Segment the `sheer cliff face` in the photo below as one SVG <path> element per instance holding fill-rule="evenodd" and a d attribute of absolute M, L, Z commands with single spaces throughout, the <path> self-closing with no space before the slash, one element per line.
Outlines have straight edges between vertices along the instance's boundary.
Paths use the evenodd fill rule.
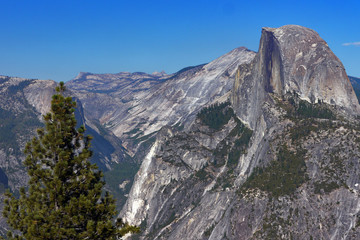
<path fill-rule="evenodd" d="M 248 65 L 244 65 L 239 67 L 232 96 L 232 101 L 238 115 L 252 127 L 254 127 L 259 113 L 262 102 L 267 98 L 267 93 L 275 93 L 280 95 L 290 92 L 296 92 L 301 98 L 313 103 L 320 101 L 330 104 L 339 106 L 357 114 L 360 110 L 356 96 L 342 64 L 330 49 L 326 42 L 314 31 L 304 27 L 293 25 L 288 25 L 278 28 L 263 28 L 260 42 L 259 51 L 253 61 Z"/>
<path fill-rule="evenodd" d="M 230 96 L 231 105 L 220 110 L 207 109 L 209 120 L 218 114 L 226 115 L 230 107 L 234 108 L 235 114 L 219 128 L 213 129 L 198 117 L 191 119 L 190 127 L 183 130 L 168 125 L 160 130 L 154 144 L 144 159 L 120 216 L 131 223 L 141 225 L 142 229 L 140 239 L 318 239 L 358 239 L 360 235 L 360 179 L 359 122 L 352 117 L 358 113 L 359 108 L 356 97 L 341 63 L 331 51 L 325 42 L 312 30 L 298 26 L 285 26 L 277 29 L 263 28 L 259 51 L 252 61 L 238 62 L 234 75 L 235 81 L 230 94 L 214 95 L 215 101 Z M 174 99 L 187 117 L 197 108 L 186 108 Z M 245 141 L 245 134 L 238 129 L 250 133 L 249 142 Z M 246 143 L 246 149 L 242 150 L 239 146 Z M 188 81 L 195 81 L 196 73 Z M 252 129 L 243 130 L 241 124 Z M 222 78 L 213 78 L 214 84 Z M 202 86 L 197 85 L 200 92 Z"/>

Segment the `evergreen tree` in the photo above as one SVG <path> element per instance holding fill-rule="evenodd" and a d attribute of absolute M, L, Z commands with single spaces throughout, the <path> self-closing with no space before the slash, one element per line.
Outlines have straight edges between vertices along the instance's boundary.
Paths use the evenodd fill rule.
<path fill-rule="evenodd" d="M 7 191 L 3 213 L 9 225 L 18 233 L 7 232 L 10 239 L 116 239 L 128 232 L 137 232 L 138 228 L 125 224 L 121 220 L 114 224 L 112 220 L 116 214 L 114 198 L 108 193 L 102 194 L 102 189 L 105 184 L 102 180 L 103 173 L 98 170 L 96 165 L 88 161 L 92 154 L 90 147 L 91 137 L 84 135 L 85 128 L 82 126 L 76 130 L 76 122 L 74 114 L 76 104 L 71 97 L 63 97 L 65 87 L 63 81 L 56 89 L 57 93 L 52 97 L 51 112 L 44 116 L 45 127 L 37 130 L 37 136 L 27 143 L 25 149 L 26 159 L 24 163 L 30 177 L 28 191 L 21 187 L 19 199 L 15 198 L 11 193 Z"/>

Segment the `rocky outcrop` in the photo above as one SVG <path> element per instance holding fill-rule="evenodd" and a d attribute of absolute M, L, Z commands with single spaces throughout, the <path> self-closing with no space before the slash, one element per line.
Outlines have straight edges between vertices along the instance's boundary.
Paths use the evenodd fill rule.
<path fill-rule="evenodd" d="M 140 72 L 131 73 L 127 72 L 123 72 L 115 74 L 94 74 L 81 72 L 76 78 L 66 83 L 67 87 L 73 90 L 78 98 L 82 101 L 86 114 L 89 119 L 95 119 L 103 125 L 112 125 L 111 121 L 115 118 L 125 118 L 128 113 L 127 110 L 131 108 L 132 104 L 140 100 L 144 97 L 149 94 L 149 90 L 171 76 L 166 74 L 148 74 Z"/>
<path fill-rule="evenodd" d="M 253 59 L 255 53 L 245 48 L 237 48 L 213 61 L 209 64 L 186 68 L 172 75 L 152 75 L 141 73 L 122 73 L 111 76 L 108 80 L 103 80 L 110 76 L 85 74 L 66 84 L 70 88 L 76 91 L 76 96 L 84 103 L 85 109 L 89 109 L 88 118 L 94 117 L 100 119 L 100 123 L 110 130 L 123 141 L 124 145 L 133 156 L 137 152 L 139 144 L 167 125 L 184 124 L 186 129 L 191 125 L 196 113 L 205 105 L 226 94 L 232 88 L 234 81 L 233 77 L 239 64 L 248 63 Z"/>
<path fill-rule="evenodd" d="M 38 113 L 39 112 L 42 116 L 50 111 L 50 104 L 52 97 L 55 93 L 56 82 L 48 80 L 33 80 L 31 84 L 26 88 L 24 90 L 24 94 L 26 98 L 30 105 L 34 107 Z"/>
<path fill-rule="evenodd" d="M 27 176 L 22 165 L 24 158 L 22 151 L 24 148 L 27 141 L 29 141 L 35 132 L 36 128 L 40 127 L 41 123 L 39 119 L 39 114 L 34 107 L 30 105 L 25 96 L 24 90 L 35 81 L 34 80 L 19 78 L 13 78 L 5 76 L 0 76 L 0 166 L 8 180 L 8 185 L 14 192 L 22 186 L 26 185 L 27 180 Z"/>
<path fill-rule="evenodd" d="M 120 216 L 131 223 L 143 226 L 142 239 L 310 239 L 311 235 L 315 239 L 355 239 L 360 236 L 360 199 L 358 194 L 360 165 L 359 164 L 360 155 L 357 137 L 360 131 L 356 123 L 299 116 L 297 120 L 288 117 L 287 105 L 293 101 L 283 100 L 273 97 L 281 104 L 266 105 L 262 123 L 263 129 L 253 132 L 249 146 L 246 151 L 241 153 L 239 158 L 232 159 L 234 147 L 226 146 L 242 139 L 233 135 L 235 121 L 231 120 L 218 131 L 212 131 L 198 121 L 193 125 L 191 131 L 186 133 L 164 128 L 160 131 L 156 142 L 145 159 L 138 173 L 126 204 Z M 257 166 L 263 170 L 251 174 Z M 285 155 L 281 150 L 285 145 L 287 149 Z M 286 161 L 281 165 L 273 165 L 277 162 Z M 215 140 L 209 145 L 209 139 Z M 296 170 L 290 170 L 293 164 Z M 303 154 L 299 159 L 296 154 Z"/>
<path fill-rule="evenodd" d="M 5 172 L 9 179 L 9 186 L 14 191 L 20 187 L 26 185 L 26 175 L 22 166 L 22 162 L 24 159 L 22 152 L 26 142 L 30 140 L 35 134 L 36 128 L 43 126 L 42 120 L 42 115 L 50 111 L 50 105 L 52 96 L 55 92 L 56 82 L 48 80 L 41 80 L 17 78 L 4 76 L 0 76 L 0 110 L 1 114 L 0 135 L 0 166 Z M 75 99 L 78 106 L 75 113 L 79 125 L 85 125 L 87 129 L 87 133 L 95 137 L 92 145 L 95 153 L 93 159 L 103 170 L 107 170 L 111 169 L 111 164 L 115 162 L 118 163 L 126 158 L 126 150 L 121 146 L 121 142 L 111 133 L 85 118 L 82 105 L 79 100 Z M 68 92 L 66 94 L 72 95 L 72 93 Z"/>
<path fill-rule="evenodd" d="M 230 141 L 227 137 L 234 130 L 237 125 L 236 121 L 232 118 L 221 128 L 220 132 L 203 125 L 200 120 L 197 120 L 188 133 L 166 127 L 162 128 L 157 136 L 157 140 L 144 160 L 136 177 L 127 202 L 120 215 L 128 222 L 132 224 L 147 226 L 145 231 L 151 238 L 160 234 L 168 228 L 173 225 L 172 221 L 180 222 L 187 222 L 195 211 L 205 208 L 202 204 L 210 204 L 206 202 L 199 203 L 205 199 L 208 199 L 209 193 L 213 188 L 216 183 L 216 176 L 221 175 L 224 170 L 225 159 L 221 160 L 214 158 L 213 153 L 216 149 L 220 151 L 220 144 L 222 147 L 225 141 Z M 227 197 L 221 196 L 221 200 L 215 200 L 220 205 L 216 207 L 213 201 L 213 214 L 219 215 L 218 210 L 224 207 L 224 202 Z M 203 232 L 188 232 L 188 234 L 182 234 L 177 236 L 190 239 Z M 211 174 L 204 170 L 205 166 L 211 168 Z"/>
<path fill-rule="evenodd" d="M 288 92 L 296 92 L 301 98 L 313 103 L 319 102 L 319 101 L 338 106 L 356 114 L 358 114 L 360 110 L 356 96 L 342 64 L 330 49 L 326 42 L 314 31 L 304 27 L 293 25 L 288 25 L 278 28 L 263 28 L 260 42 L 259 51 L 254 59 L 250 64 L 239 66 L 231 99 L 235 109 L 240 118 L 254 128 L 261 111 L 260 109 L 263 102 L 268 100 L 267 93 L 274 93 L 282 95 Z"/>
<path fill-rule="evenodd" d="M 243 61 L 233 73 L 235 79 L 231 94 L 231 104 L 236 114 L 219 128 L 211 130 L 199 115 L 179 121 L 185 125 L 184 131 L 176 127 L 163 127 L 158 134 L 155 143 L 141 165 L 128 199 L 120 215 L 130 223 L 140 225 L 143 230 L 139 239 L 335 239 L 357 239 L 360 235 L 359 161 L 360 155 L 357 136 L 360 132 L 357 120 L 349 115 L 357 115 L 359 108 L 356 97 L 340 61 L 335 56 L 323 40 L 312 30 L 298 26 L 285 26 L 278 29 L 264 28 L 258 52 L 252 61 Z M 219 114 L 219 109 L 206 110 L 208 120 Z M 223 117 L 227 116 L 226 103 L 222 111 Z M 244 136 L 251 136 L 247 143 Z M 225 98 L 215 94 L 219 100 Z M 244 129 L 237 126 L 249 126 Z"/>

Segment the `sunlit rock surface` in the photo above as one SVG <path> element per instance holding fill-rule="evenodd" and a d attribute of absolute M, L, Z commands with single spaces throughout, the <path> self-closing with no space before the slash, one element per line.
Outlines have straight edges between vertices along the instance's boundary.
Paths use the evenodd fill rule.
<path fill-rule="evenodd" d="M 187 129 L 195 117 L 195 113 L 205 105 L 217 98 L 222 96 L 229 92 L 233 85 L 235 72 L 240 64 L 250 62 L 256 54 L 245 48 L 238 48 L 213 61 L 209 64 L 186 68 L 172 75 L 154 75 L 142 73 L 122 73 L 111 75 L 103 75 L 81 74 L 75 79 L 66 84 L 76 92 L 76 96 L 84 103 L 88 118 L 98 118 L 102 124 L 116 135 L 122 139 L 129 152 L 134 154 L 137 149 L 137 145 L 132 146 L 133 139 L 140 139 L 152 135 L 166 125 L 184 124 Z"/>
<path fill-rule="evenodd" d="M 267 100 L 267 93 L 275 93 L 280 95 L 290 92 L 296 92 L 301 98 L 313 103 L 321 101 L 330 104 L 342 107 L 356 114 L 359 114 L 359 107 L 356 96 L 343 66 L 339 59 L 336 57 L 327 44 L 315 31 L 301 26 L 292 25 L 289 25 L 278 28 L 263 28 L 260 42 L 259 51 L 253 61 L 249 64 L 239 66 L 232 96 L 232 102 L 237 113 L 241 119 L 248 123 L 251 127 L 255 127 L 256 120 L 261 112 L 260 108 L 263 102 Z"/>
<path fill-rule="evenodd" d="M 211 130 L 199 119 L 189 117 L 179 121 L 185 125 L 184 129 L 168 126 L 160 130 L 153 145 L 143 161 L 126 204 L 119 216 L 131 223 L 142 226 L 141 239 L 329 239 L 357 239 L 360 235 L 360 203 L 359 190 L 360 156 L 358 135 L 360 131 L 356 118 L 359 108 L 356 97 L 342 65 L 323 40 L 312 30 L 303 27 L 290 25 L 275 29 L 263 28 L 259 51 L 251 61 L 237 62 L 237 70 L 228 75 L 234 79 L 232 88 L 222 96 L 216 94 L 213 102 L 230 99 L 236 115 L 218 130 Z M 236 135 L 238 120 L 253 130 L 246 151 L 237 152 L 235 147 L 242 135 Z M 285 179 L 276 186 L 268 185 L 267 179 Z M 192 116 L 196 108 L 186 107 L 185 115 Z M 292 173 L 291 164 L 304 164 Z M 205 89 L 198 86 L 199 92 Z M 282 152 L 285 147 L 287 156 Z"/>

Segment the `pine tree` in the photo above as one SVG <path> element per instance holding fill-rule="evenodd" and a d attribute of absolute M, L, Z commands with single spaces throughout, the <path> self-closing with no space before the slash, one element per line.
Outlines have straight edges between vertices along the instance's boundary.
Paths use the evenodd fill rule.
<path fill-rule="evenodd" d="M 7 220 L 9 226 L 16 230 L 16 234 L 8 232 L 9 239 L 103 239 L 116 239 L 128 232 L 137 232 L 138 228 L 125 224 L 121 220 L 114 224 L 112 219 L 116 214 L 114 198 L 108 193 L 103 194 L 104 181 L 102 179 L 103 173 L 98 170 L 96 165 L 89 162 L 92 152 L 90 148 L 91 137 L 84 134 L 85 130 L 84 125 L 76 130 L 76 122 L 74 114 L 76 104 L 71 97 L 64 97 L 65 87 L 63 81 L 56 89 L 57 93 L 52 97 L 51 112 L 44 116 L 45 127 L 37 130 L 37 136 L 28 142 L 25 148 L 26 159 L 24 163 L 30 177 L 28 190 L 21 188 L 19 199 L 15 198 L 13 194 L 7 191 L 3 213 Z"/>

